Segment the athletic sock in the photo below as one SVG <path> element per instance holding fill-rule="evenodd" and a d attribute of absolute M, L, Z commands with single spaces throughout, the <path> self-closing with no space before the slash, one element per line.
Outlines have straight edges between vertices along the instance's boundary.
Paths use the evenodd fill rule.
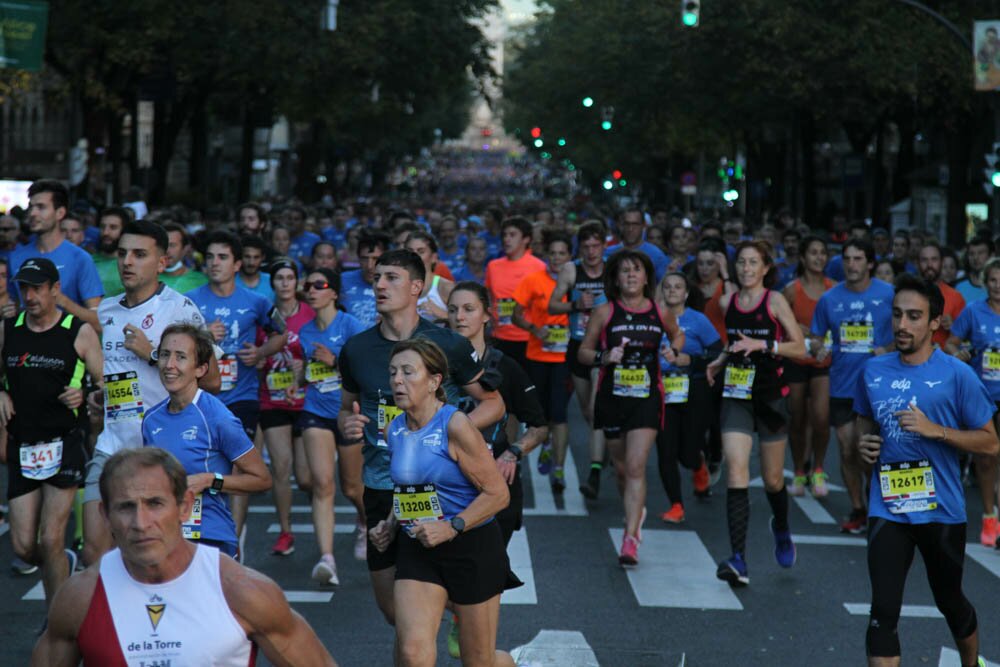
<path fill-rule="evenodd" d="M 727 518 L 729 530 L 731 547 L 734 554 L 744 554 L 750 509 L 748 492 L 747 488 L 728 488 L 726 500 L 727 508 Z"/>
<path fill-rule="evenodd" d="M 603 465 L 602 461 L 592 461 L 590 466 L 591 470 L 601 471 L 603 469 Z"/>
<path fill-rule="evenodd" d="M 554 477 L 559 478 L 564 478 L 564 466 L 554 466 L 552 473 Z"/>
<path fill-rule="evenodd" d="M 774 493 L 770 492 L 766 492 L 767 499 L 771 507 L 774 518 L 774 530 L 783 532 L 788 530 L 788 496 L 786 487 L 783 486 L 781 490 Z"/>

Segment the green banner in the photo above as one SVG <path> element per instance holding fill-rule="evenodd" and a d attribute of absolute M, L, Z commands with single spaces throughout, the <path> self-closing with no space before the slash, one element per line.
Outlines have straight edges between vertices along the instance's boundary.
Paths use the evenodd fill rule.
<path fill-rule="evenodd" d="M 43 65 L 46 36 L 48 11 L 49 7 L 48 2 L 31 0 L 14 1 L 10 0 L 0 0 L 0 67 L 35 71 L 39 71 Z"/>

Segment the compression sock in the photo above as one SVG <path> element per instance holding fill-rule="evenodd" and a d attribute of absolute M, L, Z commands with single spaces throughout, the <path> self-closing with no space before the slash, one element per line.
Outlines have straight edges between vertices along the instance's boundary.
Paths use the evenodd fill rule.
<path fill-rule="evenodd" d="M 726 497 L 727 515 L 731 547 L 734 554 L 744 554 L 750 511 L 748 488 L 728 488 Z"/>
<path fill-rule="evenodd" d="M 767 499 L 771 507 L 774 518 L 774 527 L 775 531 L 783 532 L 788 530 L 788 497 L 787 488 L 783 486 L 781 490 L 774 493 L 770 492 L 766 492 Z"/>

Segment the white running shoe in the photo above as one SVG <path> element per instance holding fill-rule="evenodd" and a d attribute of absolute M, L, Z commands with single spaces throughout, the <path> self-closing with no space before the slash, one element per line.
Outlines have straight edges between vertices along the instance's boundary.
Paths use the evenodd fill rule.
<path fill-rule="evenodd" d="M 314 567 L 311 574 L 311 578 L 322 585 L 339 586 L 339 579 L 337 574 L 335 561 L 332 556 L 328 559 L 325 557 L 320 559 Z"/>

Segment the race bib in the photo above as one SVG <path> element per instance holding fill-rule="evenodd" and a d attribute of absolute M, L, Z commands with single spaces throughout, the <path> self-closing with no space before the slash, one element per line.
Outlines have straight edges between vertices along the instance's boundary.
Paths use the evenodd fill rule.
<path fill-rule="evenodd" d="M 569 331 L 567 327 L 559 326 L 549 326 L 547 329 L 547 336 L 543 343 L 543 350 L 547 352 L 558 353 L 564 353 L 567 351 L 569 339 Z"/>
<path fill-rule="evenodd" d="M 109 374 L 104 376 L 105 423 L 116 423 L 134 420 L 141 421 L 143 414 L 143 405 L 136 371 L 131 371 L 120 374 Z"/>
<path fill-rule="evenodd" d="M 840 351 L 843 353 L 860 353 L 869 354 L 874 351 L 874 328 L 872 322 L 854 322 L 846 321 L 841 323 L 840 328 Z"/>
<path fill-rule="evenodd" d="M 400 486 L 394 486 L 393 503 L 393 512 L 399 524 L 404 527 L 412 526 L 418 523 L 443 520 L 444 516 L 439 497 L 434 484 L 422 484 L 424 485 Z"/>
<path fill-rule="evenodd" d="M 663 376 L 662 380 L 665 404 L 679 404 L 688 402 L 689 384 L 689 377 L 684 374 L 671 373 Z"/>
<path fill-rule="evenodd" d="M 44 442 L 31 445 L 20 445 L 20 463 L 22 478 L 33 480 L 43 480 L 51 478 L 60 471 L 63 452 L 63 442 L 61 439 Z"/>
<path fill-rule="evenodd" d="M 377 416 L 378 436 L 378 447 L 388 447 L 386 437 L 386 433 L 388 426 L 398 415 L 402 414 L 403 411 L 394 405 L 389 405 L 384 398 L 379 401 Z"/>
<path fill-rule="evenodd" d="M 650 394 L 650 375 L 645 367 L 633 368 L 619 368 L 614 369 L 613 380 L 613 395 L 618 397 L 635 398 L 648 398 Z"/>
<path fill-rule="evenodd" d="M 499 299 L 497 303 L 498 324 L 499 326 L 510 325 L 512 324 L 512 317 L 516 302 L 512 299 Z"/>
<path fill-rule="evenodd" d="M 890 512 L 894 514 L 928 511 L 937 508 L 934 478 L 932 467 L 929 460 L 920 460 L 881 464 L 879 471 L 879 479 L 883 501 Z"/>
<path fill-rule="evenodd" d="M 339 374 L 336 369 L 318 361 L 310 361 L 306 368 L 306 380 L 317 388 L 320 393 L 326 393 L 340 390 L 341 386 L 341 382 Z"/>
<path fill-rule="evenodd" d="M 983 381 L 1000 381 L 1000 349 L 994 348 L 988 348 L 983 352 L 982 359 L 982 377 Z"/>
<path fill-rule="evenodd" d="M 238 360 L 234 355 L 226 354 L 218 362 L 221 381 L 221 392 L 232 390 L 235 386 L 238 375 Z"/>
<path fill-rule="evenodd" d="M 201 538 L 202 511 L 203 494 L 199 493 L 195 495 L 191 513 L 189 519 L 182 524 L 182 534 L 185 539 L 193 540 L 197 540 Z"/>
<path fill-rule="evenodd" d="M 755 374 L 755 368 L 752 366 L 740 366 L 726 365 L 723 390 L 723 397 L 749 401 L 752 397 L 752 390 Z"/>
<path fill-rule="evenodd" d="M 294 385 L 294 372 L 290 370 L 273 370 L 266 375 L 266 385 L 271 397 L 271 401 L 284 401 L 287 395 L 286 390 L 290 388 Z M 302 394 L 300 389 L 296 394 L 295 398 L 301 398 Z"/>

